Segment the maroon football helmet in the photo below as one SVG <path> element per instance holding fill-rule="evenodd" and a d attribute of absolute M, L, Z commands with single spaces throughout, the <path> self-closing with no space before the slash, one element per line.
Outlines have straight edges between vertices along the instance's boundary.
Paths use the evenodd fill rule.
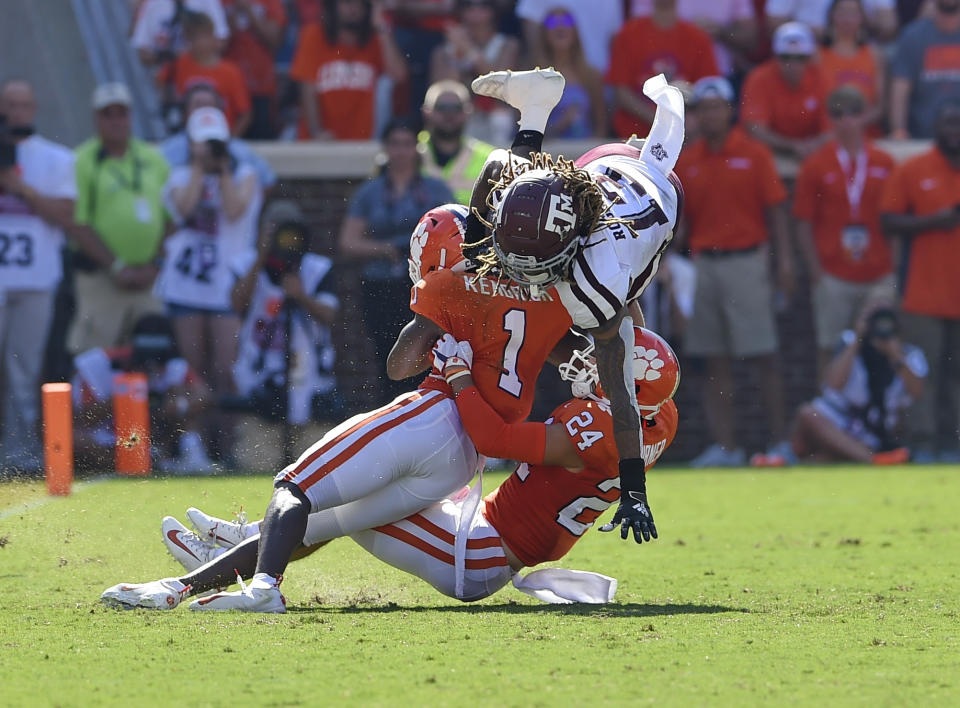
<path fill-rule="evenodd" d="M 581 227 L 579 215 L 575 212 L 573 198 L 564 191 L 563 178 L 549 170 L 535 169 L 520 175 L 507 187 L 495 213 L 494 224 L 494 249 L 505 275 L 518 283 L 529 286 L 547 287 L 556 283 L 563 277 L 577 250 Z"/>

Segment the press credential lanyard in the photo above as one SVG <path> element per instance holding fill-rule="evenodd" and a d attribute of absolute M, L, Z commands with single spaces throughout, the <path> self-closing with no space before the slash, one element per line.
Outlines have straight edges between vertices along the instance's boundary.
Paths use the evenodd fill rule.
<path fill-rule="evenodd" d="M 853 167 L 853 172 L 851 176 L 851 162 L 849 153 L 839 146 L 836 153 L 844 178 L 844 183 L 850 208 L 852 221 L 857 221 L 859 217 L 859 211 L 867 177 L 867 154 L 865 149 L 861 148 L 856 157 L 856 163 Z"/>

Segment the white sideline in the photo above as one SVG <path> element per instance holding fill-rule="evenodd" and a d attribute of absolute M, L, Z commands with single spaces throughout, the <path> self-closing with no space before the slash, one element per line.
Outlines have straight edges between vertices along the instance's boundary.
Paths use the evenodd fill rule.
<path fill-rule="evenodd" d="M 66 498 L 57 496 L 48 495 L 29 503 L 15 506 L 0 511 L 0 522 L 13 516 L 26 513 L 42 507 L 55 500 Z M 71 495 L 82 491 L 90 487 L 112 478 L 114 478 L 114 475 L 102 475 L 88 480 L 78 482 L 73 485 Z"/>

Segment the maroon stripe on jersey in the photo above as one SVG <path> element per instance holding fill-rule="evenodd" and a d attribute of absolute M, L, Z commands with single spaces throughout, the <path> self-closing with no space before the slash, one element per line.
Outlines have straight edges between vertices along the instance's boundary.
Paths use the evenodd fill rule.
<path fill-rule="evenodd" d="M 590 268 L 582 250 L 576 256 L 577 264 L 580 266 L 581 270 L 593 289 L 603 297 L 615 312 L 619 312 L 623 305 L 615 295 L 604 285 L 599 280 Z"/>
<path fill-rule="evenodd" d="M 599 308 L 582 290 L 575 282 L 571 282 L 570 287 L 573 294 L 581 303 L 585 305 L 597 321 L 599 326 L 607 322 L 607 319 Z"/>

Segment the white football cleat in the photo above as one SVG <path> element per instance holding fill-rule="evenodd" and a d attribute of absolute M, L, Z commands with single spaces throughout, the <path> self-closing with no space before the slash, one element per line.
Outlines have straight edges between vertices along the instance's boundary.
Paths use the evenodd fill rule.
<path fill-rule="evenodd" d="M 279 589 L 279 580 L 274 583 L 272 579 L 264 579 L 258 573 L 248 585 L 244 585 L 241 578 L 237 578 L 241 585 L 241 590 L 233 592 L 221 592 L 194 600 L 190 605 L 190 609 L 196 611 L 235 611 L 261 613 L 286 613 L 286 601 Z"/>
<path fill-rule="evenodd" d="M 229 521 L 208 515 L 196 508 L 190 507 L 186 513 L 191 523 L 196 529 L 200 538 L 209 543 L 231 548 L 259 532 L 259 524 L 246 522 L 246 513 L 241 510 L 237 515 L 237 521 Z"/>
<path fill-rule="evenodd" d="M 120 584 L 110 587 L 102 593 L 101 600 L 105 605 L 127 609 L 138 608 L 160 610 L 168 610 L 176 608 L 189 592 L 191 586 L 185 585 L 175 578 L 167 578 L 159 580 L 140 584 Z"/>
<path fill-rule="evenodd" d="M 169 553 L 190 573 L 218 556 L 217 550 L 213 545 L 205 543 L 199 536 L 188 529 L 175 518 L 168 516 L 163 518 L 161 527 L 163 536 L 163 541 Z"/>
<path fill-rule="evenodd" d="M 471 86 L 474 93 L 501 100 L 520 111 L 521 115 L 520 123 L 522 130 L 526 124 L 544 122 L 540 132 L 545 128 L 547 118 L 562 96 L 565 85 L 565 80 L 562 74 L 551 68 L 539 69 L 519 71 L 506 70 L 490 72 L 474 79 Z M 531 129 L 537 129 L 534 125 Z"/>

